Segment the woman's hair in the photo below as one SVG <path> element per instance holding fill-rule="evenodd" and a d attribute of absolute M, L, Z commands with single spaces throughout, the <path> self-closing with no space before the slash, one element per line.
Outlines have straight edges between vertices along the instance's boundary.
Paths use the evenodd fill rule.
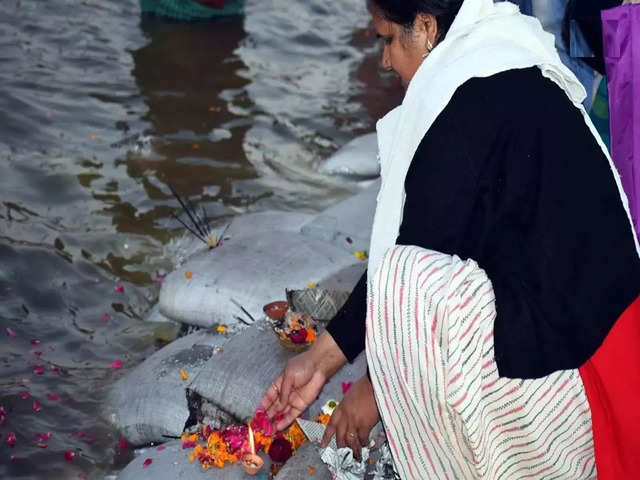
<path fill-rule="evenodd" d="M 401 1 L 395 0 L 368 0 L 369 4 L 372 5 L 382 13 L 387 20 L 401 25 L 407 30 L 412 30 L 416 16 L 421 13 L 434 16 L 437 22 L 438 28 L 438 35 L 436 39 L 436 43 L 440 41 L 444 38 L 455 18 L 464 0 L 405 0 Z"/>

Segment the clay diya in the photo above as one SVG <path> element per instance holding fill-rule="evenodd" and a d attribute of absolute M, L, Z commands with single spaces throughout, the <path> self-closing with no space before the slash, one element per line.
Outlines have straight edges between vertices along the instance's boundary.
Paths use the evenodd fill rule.
<path fill-rule="evenodd" d="M 253 432 L 250 424 L 248 428 L 248 433 L 251 453 L 244 454 L 241 461 L 242 466 L 244 470 L 247 474 L 252 476 L 257 474 L 263 466 L 264 462 L 262 458 L 255 453 L 255 448 Z"/>
<path fill-rule="evenodd" d="M 274 301 L 263 306 L 263 310 L 268 317 L 273 320 L 282 320 L 285 314 L 289 307 L 288 302 L 284 301 Z"/>

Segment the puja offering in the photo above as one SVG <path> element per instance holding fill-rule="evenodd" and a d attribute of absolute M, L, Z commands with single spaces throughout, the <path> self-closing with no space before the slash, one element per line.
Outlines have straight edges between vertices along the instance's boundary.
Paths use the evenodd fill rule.
<path fill-rule="evenodd" d="M 317 325 L 313 318 L 309 314 L 305 313 L 292 312 L 291 310 L 287 310 L 282 320 L 274 322 L 272 324 L 274 332 L 278 337 L 282 346 L 290 350 L 301 351 L 305 349 L 315 341 L 317 334 Z"/>

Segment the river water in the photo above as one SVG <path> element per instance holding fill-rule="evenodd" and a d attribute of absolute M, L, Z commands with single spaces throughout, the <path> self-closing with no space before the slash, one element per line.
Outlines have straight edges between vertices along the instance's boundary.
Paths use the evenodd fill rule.
<path fill-rule="evenodd" d="M 160 278 L 172 268 L 170 241 L 185 233 L 170 215 L 178 210 L 168 184 L 205 207 L 214 222 L 243 212 L 273 209 L 317 211 L 354 191 L 355 186 L 317 173 L 318 163 L 355 135 L 374 130 L 375 120 L 400 98 L 394 80 L 380 75 L 375 40 L 369 31 L 365 0 L 305 0 L 247 0 L 243 17 L 200 23 L 178 23 L 155 18 L 141 18 L 138 0 L 1 0 L 0 7 L 0 328 L 0 478 L 101 479 L 117 473 L 132 457 L 131 449 L 120 449 L 118 434 L 100 414 L 104 393 L 113 382 L 178 334 L 172 325 L 144 323 L 145 312 L 156 302 Z"/>

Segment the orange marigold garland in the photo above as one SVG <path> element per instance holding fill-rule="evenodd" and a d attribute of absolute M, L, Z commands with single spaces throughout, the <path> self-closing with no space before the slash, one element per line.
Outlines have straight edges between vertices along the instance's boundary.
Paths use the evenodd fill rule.
<path fill-rule="evenodd" d="M 197 433 L 183 434 L 181 438 L 183 449 L 194 448 L 189 455 L 189 459 L 194 462 L 197 458 L 203 469 L 209 469 L 213 467 L 222 468 L 229 464 L 233 464 L 241 462 L 243 455 L 251 451 L 248 439 L 249 431 L 247 426 L 233 426 L 213 431 L 209 425 L 205 425 Z M 276 432 L 264 410 L 259 409 L 250 424 L 251 425 L 256 452 L 263 451 L 268 454 L 276 464 L 283 464 L 301 446 L 307 442 L 307 438 L 296 421 L 285 432 Z M 314 421 L 325 425 L 329 422 L 330 414 L 338 403 L 332 400 L 323 409 L 324 413 L 317 416 Z M 277 444 L 277 451 L 270 451 Z"/>

